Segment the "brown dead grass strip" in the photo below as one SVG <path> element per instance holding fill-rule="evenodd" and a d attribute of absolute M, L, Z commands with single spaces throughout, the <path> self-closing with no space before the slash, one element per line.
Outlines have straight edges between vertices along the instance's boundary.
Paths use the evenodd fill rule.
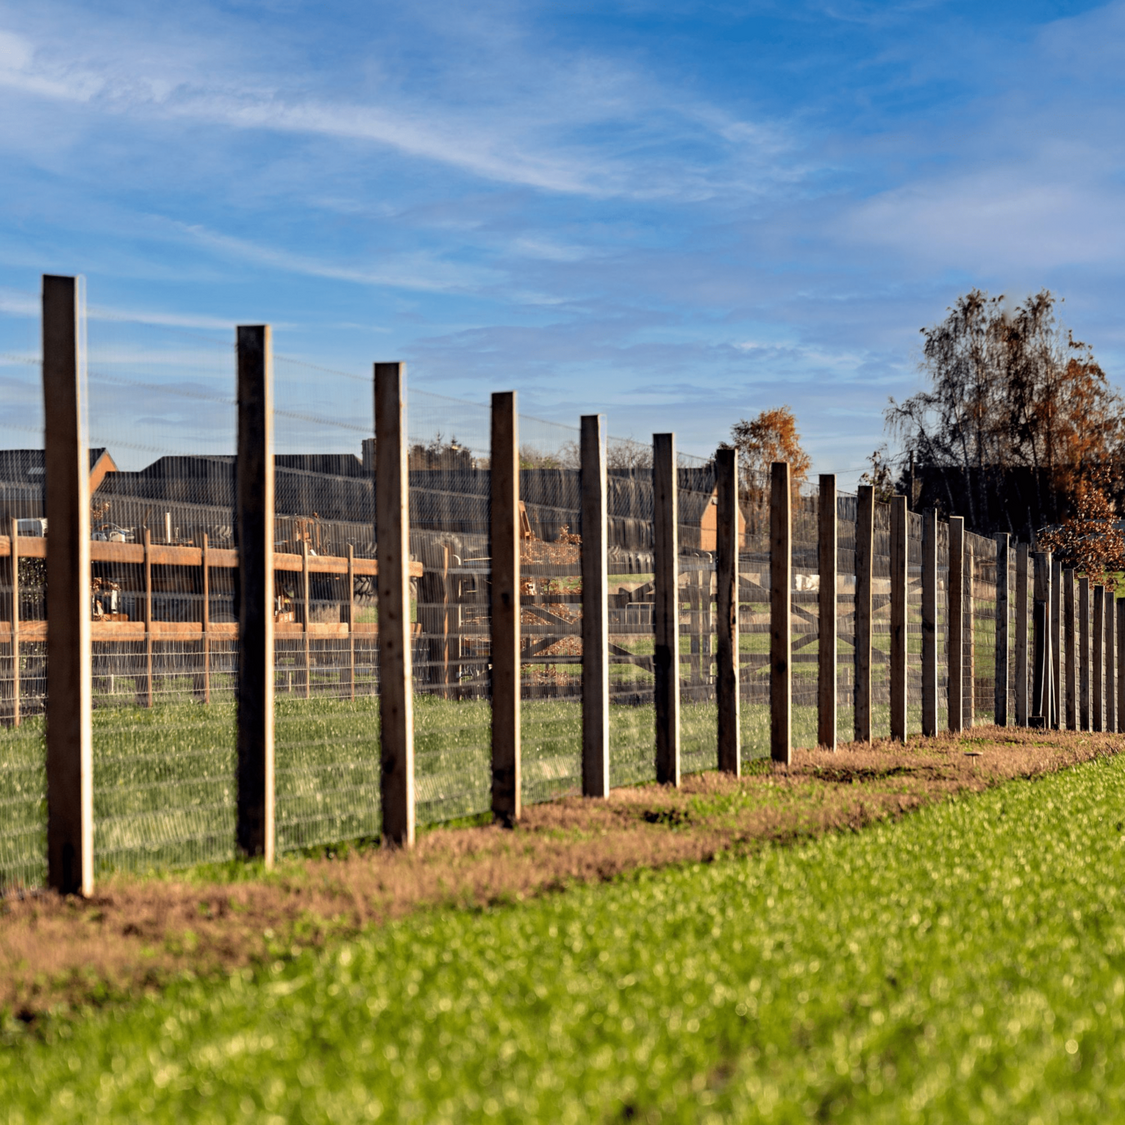
<path fill-rule="evenodd" d="M 338 859 L 288 860 L 271 876 L 243 883 L 204 883 L 195 878 L 113 878 L 87 902 L 47 895 L 0 903 L 0 1010 L 26 1019 L 153 990 L 184 974 L 220 975 L 247 964 L 276 959 L 425 907 L 485 905 L 520 899 L 581 882 L 604 880 L 637 868 L 709 860 L 722 851 L 748 852 L 768 841 L 788 841 L 836 830 L 853 830 L 961 792 L 977 791 L 1011 779 L 1039 776 L 1119 749 L 1120 739 L 1106 735 L 976 728 L 970 736 L 850 745 L 837 752 L 798 751 L 790 769 L 770 767 L 738 780 L 714 773 L 686 778 L 680 791 L 654 786 L 617 790 L 604 803 L 573 798 L 529 808 L 518 828 L 439 828 L 422 835 L 414 852 L 372 849 Z"/>

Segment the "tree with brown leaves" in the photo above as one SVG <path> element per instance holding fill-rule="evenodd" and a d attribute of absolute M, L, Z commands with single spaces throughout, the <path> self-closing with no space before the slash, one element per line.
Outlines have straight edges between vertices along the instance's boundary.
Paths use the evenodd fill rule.
<path fill-rule="evenodd" d="M 1094 469 L 1077 481 L 1071 514 L 1061 524 L 1042 533 L 1038 539 L 1038 547 L 1054 552 L 1062 564 L 1088 576 L 1091 582 L 1116 586 L 1113 573 L 1125 569 L 1125 537 L 1118 528 L 1115 505 L 1108 489 L 1108 475 L 1104 470 Z"/>
<path fill-rule="evenodd" d="M 795 416 L 787 405 L 763 411 L 753 419 L 741 419 L 732 426 L 730 445 L 738 451 L 740 489 L 749 505 L 763 505 L 769 497 L 771 464 L 780 461 L 789 462 L 791 487 L 795 498 L 806 481 L 811 465 L 811 460 L 801 445 Z"/>
<path fill-rule="evenodd" d="M 1035 525 L 1060 523 L 1076 502 L 1088 467 L 1117 465 L 1123 439 L 1122 402 L 1088 347 L 1057 322 L 1055 296 L 1046 289 L 1016 305 L 975 289 L 958 299 L 943 322 L 921 330 L 925 342 L 920 367 L 930 386 L 900 403 L 892 399 L 885 415 L 888 429 L 901 439 L 905 453 L 913 456 L 921 474 L 935 470 L 944 483 L 949 511 L 962 513 L 976 530 L 1009 530 L 1029 535 Z M 1108 480 L 1098 487 L 1115 488 Z"/>

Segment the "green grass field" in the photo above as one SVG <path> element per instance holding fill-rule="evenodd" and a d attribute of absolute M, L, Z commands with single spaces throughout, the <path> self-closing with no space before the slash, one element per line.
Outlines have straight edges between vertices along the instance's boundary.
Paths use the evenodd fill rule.
<path fill-rule="evenodd" d="M 161 997 L 46 1025 L 37 1036 L 11 1025 L 0 1060 L 0 1107 L 7 1123 L 75 1120 L 220 1121 L 614 1121 L 1099 1122 L 1117 1119 L 1125 1094 L 1125 902 L 1125 759 L 1116 757 L 931 807 L 894 824 L 700 865 L 649 872 L 508 907 L 427 912 L 322 950 L 303 952 L 221 982 L 185 982 Z"/>

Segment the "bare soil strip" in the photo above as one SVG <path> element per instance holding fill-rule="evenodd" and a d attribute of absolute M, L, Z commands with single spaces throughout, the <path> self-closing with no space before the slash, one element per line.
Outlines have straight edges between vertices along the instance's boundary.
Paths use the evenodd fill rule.
<path fill-rule="evenodd" d="M 243 881 L 204 880 L 198 873 L 110 879 L 91 900 L 66 899 L 50 894 L 0 901 L 0 1016 L 30 1021 L 47 1012 L 61 1013 L 134 996 L 188 974 L 210 976 L 285 956 L 419 909 L 437 906 L 487 906 L 563 888 L 571 883 L 605 880 L 637 868 L 709 860 L 723 852 L 747 853 L 769 842 L 795 841 L 828 832 L 855 830 L 963 792 L 978 791 L 1014 778 L 1031 778 L 1118 751 L 1124 740 L 1112 735 L 984 728 L 968 736 L 850 745 L 836 752 L 797 751 L 790 769 L 755 762 L 749 775 L 737 780 L 715 773 L 687 777 L 680 791 L 653 785 L 614 791 L 604 803 L 573 798 L 531 807 L 515 831 L 489 827 L 435 829 L 422 835 L 414 852 L 370 848 L 335 857 L 285 860 L 274 873 Z"/>

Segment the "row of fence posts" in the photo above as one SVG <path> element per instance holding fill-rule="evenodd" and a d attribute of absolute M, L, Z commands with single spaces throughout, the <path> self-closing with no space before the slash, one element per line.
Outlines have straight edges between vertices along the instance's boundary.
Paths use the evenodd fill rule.
<path fill-rule="evenodd" d="M 43 291 L 43 369 L 47 482 L 48 680 L 47 742 L 48 882 L 62 892 L 89 894 L 93 888 L 89 484 L 82 435 L 81 330 L 76 278 L 46 276 Z M 237 843 L 240 853 L 273 862 L 275 841 L 273 542 L 274 537 L 272 360 L 269 326 L 244 326 L 237 329 L 237 410 L 236 523 L 239 645 L 237 683 Z M 1064 727 L 1111 730 L 1125 710 L 1125 675 L 1115 707 L 1115 648 L 1120 645 L 1125 667 L 1125 621 L 1117 628 L 1111 593 L 1078 578 L 1078 613 L 1074 603 L 1075 575 L 1052 567 L 1050 554 L 1035 555 L 1033 649 L 1029 651 L 1028 548 L 1015 547 L 1015 724 L 1060 724 L 1057 702 L 1065 697 Z M 410 847 L 415 835 L 413 713 L 409 572 L 407 443 L 404 419 L 404 364 L 378 363 L 374 368 L 382 824 L 385 841 Z M 520 696 L 519 436 L 515 393 L 492 395 L 490 467 L 492 811 L 497 822 L 511 826 L 521 815 Z M 581 418 L 582 718 L 582 792 L 591 798 L 609 793 L 609 674 L 607 468 L 602 415 Z M 680 636 L 676 444 L 674 434 L 656 434 L 653 443 L 655 767 L 659 783 L 680 784 Z M 741 771 L 739 623 L 738 467 L 734 450 L 717 451 L 716 665 L 718 767 L 737 776 Z M 792 491 L 788 464 L 772 465 L 770 508 L 770 752 L 773 760 L 788 764 L 792 754 Z M 836 477 L 819 478 L 818 568 L 819 572 L 818 743 L 835 750 L 837 736 L 838 561 Z M 871 487 L 859 488 L 856 548 L 854 737 L 871 741 L 873 724 L 873 584 L 875 497 Z M 964 697 L 966 651 L 971 653 L 972 584 L 963 519 L 949 519 L 948 621 L 948 728 L 958 732 L 973 715 Z M 891 500 L 890 733 L 895 740 L 907 738 L 908 554 L 906 497 Z M 933 512 L 923 515 L 921 634 L 921 729 L 924 736 L 938 733 L 938 520 Z M 1008 724 L 1009 537 L 998 536 L 996 722 Z M 1050 592 L 1062 584 L 1064 613 Z"/>

